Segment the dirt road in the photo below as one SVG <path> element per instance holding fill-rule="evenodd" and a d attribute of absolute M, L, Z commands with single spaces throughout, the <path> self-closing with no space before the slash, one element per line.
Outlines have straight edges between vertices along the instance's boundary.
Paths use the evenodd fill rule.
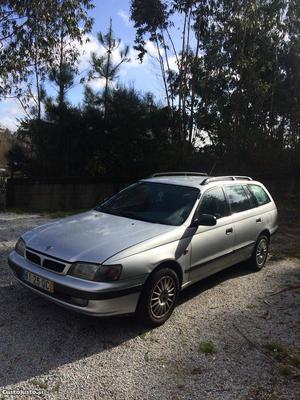
<path fill-rule="evenodd" d="M 1 213 L 0 221 L 0 399 L 12 398 L 33 399 L 153 399 L 280 400 L 295 400 L 300 398 L 300 314 L 300 259 L 287 254 L 282 243 L 284 235 L 275 240 L 269 262 L 263 271 L 251 274 L 243 265 L 235 266 L 195 285 L 182 293 L 179 304 L 172 318 L 163 326 L 154 330 L 146 330 L 132 318 L 96 319 L 79 315 L 58 307 L 22 288 L 15 280 L 7 265 L 7 256 L 21 232 L 48 220 L 37 215 Z M 31 390 L 41 394 L 8 395 L 13 390 Z"/>

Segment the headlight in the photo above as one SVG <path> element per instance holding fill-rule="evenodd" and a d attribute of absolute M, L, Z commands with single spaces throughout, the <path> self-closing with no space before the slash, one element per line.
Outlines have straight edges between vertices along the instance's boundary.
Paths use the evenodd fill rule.
<path fill-rule="evenodd" d="M 88 280 L 102 282 L 109 282 L 118 280 L 120 276 L 122 269 L 122 265 L 112 265 L 106 266 L 87 263 L 79 262 L 74 264 L 73 264 L 68 273 L 73 276 L 83 279 Z"/>
<path fill-rule="evenodd" d="M 24 240 L 20 238 L 17 242 L 15 246 L 15 251 L 20 255 L 24 257 L 25 257 L 25 253 L 26 247 Z"/>

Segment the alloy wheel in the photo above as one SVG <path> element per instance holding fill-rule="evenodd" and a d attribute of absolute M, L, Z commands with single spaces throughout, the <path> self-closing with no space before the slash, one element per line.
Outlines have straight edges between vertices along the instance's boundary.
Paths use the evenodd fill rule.
<path fill-rule="evenodd" d="M 266 239 L 264 238 L 262 238 L 259 242 L 257 246 L 256 253 L 256 261 L 258 266 L 262 266 L 264 263 L 266 259 L 268 251 L 268 243 Z"/>
<path fill-rule="evenodd" d="M 169 312 L 173 305 L 176 298 L 176 284 L 174 280 L 171 276 L 163 276 L 156 284 L 153 289 L 150 301 L 150 306 L 151 312 L 154 318 L 158 319 L 162 318 Z"/>

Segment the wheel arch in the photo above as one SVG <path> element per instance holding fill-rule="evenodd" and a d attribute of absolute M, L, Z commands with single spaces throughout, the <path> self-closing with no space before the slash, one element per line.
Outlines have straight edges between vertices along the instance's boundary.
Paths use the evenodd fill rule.
<path fill-rule="evenodd" d="M 258 237 L 258 238 L 263 235 L 265 234 L 268 238 L 270 241 L 271 234 L 270 232 L 267 228 L 262 231 L 260 233 Z"/>
<path fill-rule="evenodd" d="M 180 287 L 181 288 L 183 280 L 183 273 L 182 269 L 180 265 L 177 261 L 173 260 L 167 260 L 160 262 L 153 270 L 149 275 L 146 281 L 147 282 L 150 277 L 159 270 L 165 268 L 169 268 L 174 270 L 178 276 Z"/>

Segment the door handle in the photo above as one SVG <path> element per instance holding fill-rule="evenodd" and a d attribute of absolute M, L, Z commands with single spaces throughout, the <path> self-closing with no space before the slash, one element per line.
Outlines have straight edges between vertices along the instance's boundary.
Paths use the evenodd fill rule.
<path fill-rule="evenodd" d="M 233 233 L 233 228 L 232 227 L 227 229 L 226 230 L 226 235 L 228 235 L 232 233 Z"/>
<path fill-rule="evenodd" d="M 256 223 L 261 223 L 262 221 L 262 219 L 261 218 L 257 218 L 256 221 Z"/>

